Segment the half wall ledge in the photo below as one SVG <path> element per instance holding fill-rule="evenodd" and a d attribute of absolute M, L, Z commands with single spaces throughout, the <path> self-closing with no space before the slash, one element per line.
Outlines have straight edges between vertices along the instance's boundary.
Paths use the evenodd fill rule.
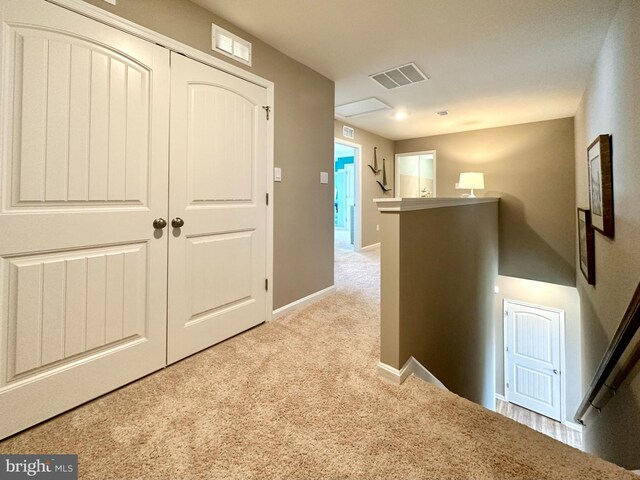
<path fill-rule="evenodd" d="M 498 197 L 474 198 L 384 198 L 375 200 L 380 212 L 381 260 L 380 363 L 399 371 L 411 356 L 453 392 L 491 409 L 494 405 L 495 386 L 493 297 L 498 271 Z"/>

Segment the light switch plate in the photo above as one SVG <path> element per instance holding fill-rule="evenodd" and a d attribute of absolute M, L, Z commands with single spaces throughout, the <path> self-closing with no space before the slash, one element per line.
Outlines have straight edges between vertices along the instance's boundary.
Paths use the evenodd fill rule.
<path fill-rule="evenodd" d="M 328 182 L 329 177 L 328 172 L 320 172 L 320 183 L 323 184 L 327 184 Z"/>
<path fill-rule="evenodd" d="M 282 168 L 276 167 L 274 169 L 274 181 L 277 182 L 281 182 L 282 178 L 282 174 L 281 169 Z"/>
<path fill-rule="evenodd" d="M 116 5 L 117 4 L 117 0 L 104 0 L 104 1 L 113 5 Z"/>

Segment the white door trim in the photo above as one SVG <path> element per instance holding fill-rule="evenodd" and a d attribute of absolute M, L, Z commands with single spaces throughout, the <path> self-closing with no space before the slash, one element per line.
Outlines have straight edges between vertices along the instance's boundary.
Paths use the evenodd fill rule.
<path fill-rule="evenodd" d="M 343 138 L 334 137 L 334 145 L 337 143 L 354 148 L 357 152 L 354 160 L 356 200 L 356 216 L 354 228 L 354 250 L 357 252 L 362 249 L 362 221 L 362 201 L 361 174 L 362 145 L 342 139 Z M 335 165 L 335 155 L 334 157 L 334 167 Z"/>
<path fill-rule="evenodd" d="M 266 191 L 269 197 L 266 219 L 266 274 L 269 286 L 266 298 L 266 321 L 271 321 L 273 313 L 273 228 L 274 215 L 273 211 L 274 199 L 273 177 L 274 157 L 274 125 L 275 121 L 274 94 L 275 86 L 273 82 L 218 58 L 116 15 L 80 0 L 45 0 L 48 2 L 62 7 L 98 21 L 132 35 L 159 45 L 225 72 L 263 87 L 267 90 L 267 103 L 271 106 L 270 119 L 267 123 L 267 164 Z"/>
<path fill-rule="evenodd" d="M 399 194 L 399 184 L 398 165 L 399 167 L 398 157 L 416 155 L 433 154 L 433 197 L 437 197 L 437 157 L 436 150 L 425 150 L 427 151 L 408 152 L 396 153 L 394 157 L 394 188 L 396 193 Z"/>
<path fill-rule="evenodd" d="M 566 376 L 565 347 L 565 311 L 557 308 L 539 305 L 513 299 L 504 298 L 503 305 L 503 344 L 502 348 L 504 353 L 503 358 L 504 362 L 503 369 L 504 374 L 503 385 L 505 394 L 503 399 L 509 403 L 509 395 L 510 391 L 507 387 L 507 373 L 508 369 L 506 348 L 508 339 L 507 324 L 508 319 L 506 314 L 507 308 L 507 304 L 517 305 L 544 310 L 559 314 L 560 320 L 560 355 L 561 369 L 560 373 L 561 377 L 560 386 L 560 401 L 561 423 L 566 425 L 572 423 L 566 419 Z"/>

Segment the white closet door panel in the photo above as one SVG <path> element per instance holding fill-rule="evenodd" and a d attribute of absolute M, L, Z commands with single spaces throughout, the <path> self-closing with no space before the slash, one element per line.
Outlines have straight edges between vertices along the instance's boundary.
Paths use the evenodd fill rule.
<path fill-rule="evenodd" d="M 76 205 L 90 203 L 97 206 L 108 202 L 112 204 L 146 204 L 149 162 L 148 132 L 151 121 L 149 104 L 151 73 L 150 66 L 134 62 L 120 53 L 89 41 L 31 27 L 15 26 L 9 39 L 14 42 L 15 79 L 14 137 L 16 144 L 11 171 L 14 183 L 8 190 L 12 192 L 10 207 Z"/>
<path fill-rule="evenodd" d="M 70 76 L 70 59 L 71 44 L 55 41 L 49 41 L 47 92 L 46 122 L 47 128 L 46 143 L 45 182 L 45 201 L 64 201 L 67 197 L 67 173 L 68 159 Z"/>
<path fill-rule="evenodd" d="M 70 92 L 74 92 L 69 99 L 69 137 L 68 146 L 69 150 L 68 157 L 68 200 L 72 202 L 86 202 L 89 198 L 89 168 L 91 133 L 91 125 L 89 121 L 91 109 L 92 53 L 90 49 L 79 45 L 72 45 L 70 69 Z"/>
<path fill-rule="evenodd" d="M 240 233 L 222 234 L 199 237 L 189 239 L 187 245 L 187 254 L 190 270 L 189 274 L 191 303 L 191 319 L 227 306 L 251 299 L 252 286 L 251 281 L 252 267 L 252 238 L 253 232 L 238 232 Z M 219 273 L 225 271 L 225 276 Z"/>
<path fill-rule="evenodd" d="M 170 218 L 181 217 L 185 222 L 183 227 L 173 229 L 170 240 L 169 271 L 168 361 L 173 362 L 263 322 L 266 308 L 265 278 L 266 268 L 266 117 L 263 108 L 268 98 L 265 89 L 179 55 L 172 54 L 171 179 Z"/>
<path fill-rule="evenodd" d="M 65 313 L 66 307 L 65 301 L 66 265 L 62 262 L 42 263 L 43 272 L 42 297 L 42 335 L 41 354 L 40 365 L 46 365 L 55 362 L 64 358 Z"/>
<path fill-rule="evenodd" d="M 14 98 L 15 102 L 20 104 L 15 113 L 21 120 L 21 125 L 27 132 L 19 138 L 21 147 L 20 164 L 20 173 L 16 172 L 11 176 L 19 183 L 20 201 L 44 201 L 45 167 L 46 135 L 41 134 L 46 131 L 48 43 L 45 39 L 34 37 L 25 37 L 17 36 L 15 50 L 18 64 L 15 70 L 17 87 L 15 96 L 7 98 Z M 28 135 L 33 131 L 38 132 L 34 135 Z"/>
<path fill-rule="evenodd" d="M 106 304 L 107 300 L 106 289 L 107 259 L 105 255 L 91 257 L 87 259 L 87 311 L 86 315 L 87 321 L 86 348 L 89 350 L 100 347 L 106 344 Z"/>
<path fill-rule="evenodd" d="M 154 231 L 153 219 L 168 216 L 169 53 L 164 49 L 41 0 L 5 0 L 0 5 L 1 51 L 0 102 L 3 141 L 0 166 L 0 319 L 0 439 L 147 374 L 166 365 L 166 329 L 167 231 Z"/>
<path fill-rule="evenodd" d="M 65 302 L 66 306 L 65 313 L 65 357 L 71 357 L 86 351 L 86 330 L 85 330 L 87 286 L 85 280 L 87 275 L 86 264 L 86 258 L 73 258 L 64 260 L 67 270 L 65 289 L 66 294 Z M 20 356 L 20 351 L 15 353 Z"/>
<path fill-rule="evenodd" d="M 126 116 L 125 122 L 126 126 L 125 136 L 126 140 L 125 173 L 124 177 L 125 183 L 125 200 L 130 202 L 146 198 L 147 178 L 147 165 L 136 160 L 148 156 L 149 123 L 148 119 L 149 97 L 144 93 L 148 92 L 148 77 L 140 71 L 130 67 L 127 71 Z"/>
<path fill-rule="evenodd" d="M 188 86 L 189 140 L 188 164 L 191 168 L 190 181 L 190 203 L 225 201 L 251 201 L 253 192 L 254 128 L 254 115 L 255 105 L 242 96 L 221 86 L 194 83 Z"/>

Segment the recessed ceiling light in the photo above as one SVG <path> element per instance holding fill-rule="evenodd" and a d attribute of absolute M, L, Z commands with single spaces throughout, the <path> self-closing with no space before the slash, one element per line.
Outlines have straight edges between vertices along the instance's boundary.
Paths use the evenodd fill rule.
<path fill-rule="evenodd" d="M 406 119 L 408 115 L 407 112 L 403 111 L 399 111 L 394 114 L 394 118 L 397 120 L 402 120 Z"/>
<path fill-rule="evenodd" d="M 442 116 L 446 116 L 450 113 L 449 112 L 448 110 L 441 110 L 443 111 L 439 111 L 438 110 L 437 115 Z"/>

